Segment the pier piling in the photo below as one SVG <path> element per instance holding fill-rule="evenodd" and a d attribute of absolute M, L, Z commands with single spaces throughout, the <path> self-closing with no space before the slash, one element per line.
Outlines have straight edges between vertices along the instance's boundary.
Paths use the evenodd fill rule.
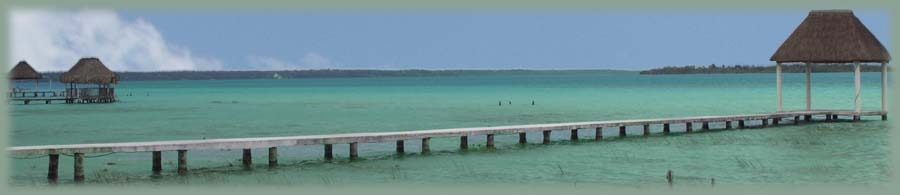
<path fill-rule="evenodd" d="M 244 169 L 251 169 L 252 167 L 252 150 L 248 148 L 244 148 L 243 151 L 242 162 Z"/>
<path fill-rule="evenodd" d="M 744 120 L 739 120 L 738 123 L 738 127 L 741 128 L 745 128 L 745 125 Z"/>
<path fill-rule="evenodd" d="M 643 136 L 648 136 L 650 135 L 649 124 L 644 124 L 643 127 Z"/>
<path fill-rule="evenodd" d="M 685 127 L 687 133 L 689 133 L 693 131 L 692 124 L 691 122 L 687 122 L 686 124 L 685 122 L 686 127 L 686 129 Z"/>
<path fill-rule="evenodd" d="M 358 143 L 356 142 L 352 142 L 354 143 L 350 143 L 349 146 L 350 160 L 357 160 L 358 158 Z"/>
<path fill-rule="evenodd" d="M 268 164 L 269 168 L 274 168 L 278 166 L 277 153 L 277 147 L 269 147 L 268 150 Z"/>
<path fill-rule="evenodd" d="M 853 121 L 855 122 L 860 121 L 860 115 L 853 115 Z"/>
<path fill-rule="evenodd" d="M 808 122 L 812 120 L 811 119 L 812 115 L 804 115 L 804 121 Z"/>
<path fill-rule="evenodd" d="M 518 134 L 519 136 L 519 144 L 526 144 L 527 142 L 527 136 L 525 132 L 522 132 Z"/>
<path fill-rule="evenodd" d="M 573 141 L 578 141 L 578 129 L 576 128 L 577 129 L 572 129 L 571 131 L 570 140 Z"/>
<path fill-rule="evenodd" d="M 767 127 L 768 125 L 768 119 L 761 119 L 761 126 L 763 127 Z"/>
<path fill-rule="evenodd" d="M 731 129 L 732 127 L 732 121 L 725 121 L 725 129 Z"/>
<path fill-rule="evenodd" d="M 486 139 L 486 147 L 489 148 L 494 148 L 494 134 L 487 134 Z"/>
<path fill-rule="evenodd" d="M 548 130 L 546 130 L 541 133 L 543 133 L 543 137 L 542 144 L 550 144 L 550 136 L 552 131 Z"/>
<path fill-rule="evenodd" d="M 77 183 L 83 183 L 85 178 L 84 175 L 83 165 L 84 153 L 74 153 L 74 181 Z"/>
<path fill-rule="evenodd" d="M 779 123 L 781 119 L 780 117 L 774 117 L 776 118 L 772 118 L 772 125 L 779 125 Z"/>
<path fill-rule="evenodd" d="M 48 173 L 47 178 L 51 183 L 55 183 L 58 178 L 58 168 L 59 154 L 50 154 L 49 157 Z"/>
<path fill-rule="evenodd" d="M 429 142 L 431 138 L 429 137 L 425 137 L 427 138 L 422 138 L 421 144 L 422 144 L 421 148 L 422 152 L 420 153 L 425 154 L 426 154 L 430 152 L 430 149 Z"/>
<path fill-rule="evenodd" d="M 396 153 L 400 154 L 404 154 L 405 153 L 404 144 L 404 140 L 397 140 L 396 143 Z M 462 142 L 464 141 L 461 141 L 461 148 L 465 148 L 463 147 L 462 146 Z M 460 137 L 462 138 L 466 137 L 464 136 Z"/>
<path fill-rule="evenodd" d="M 702 124 L 701 129 L 704 130 L 708 130 L 709 128 L 709 122 L 702 122 Z"/>
<path fill-rule="evenodd" d="M 670 132 L 670 124 L 668 123 L 664 123 L 663 126 L 663 133 L 664 135 L 668 135 Z"/>
<path fill-rule="evenodd" d="M 603 139 L 602 128 L 603 127 L 596 127 L 595 130 L 595 140 L 601 140 Z"/>
<path fill-rule="evenodd" d="M 160 174 L 162 169 L 162 162 L 161 151 L 153 151 L 152 154 L 152 170 L 153 174 Z"/>
<path fill-rule="evenodd" d="M 185 175 L 187 172 L 188 171 L 187 166 L 186 154 L 187 150 L 177 150 L 178 156 L 177 173 L 180 175 Z"/>
<path fill-rule="evenodd" d="M 325 144 L 324 147 L 324 159 L 327 160 L 332 160 L 333 158 L 333 148 L 332 144 Z"/>
<path fill-rule="evenodd" d="M 797 124 L 799 124 L 800 118 L 799 116 L 794 116 L 794 120 L 793 118 L 794 122 L 795 126 Z"/>
<path fill-rule="evenodd" d="M 619 136 L 622 137 L 626 137 L 627 133 L 626 130 L 626 126 L 619 126 Z"/>
<path fill-rule="evenodd" d="M 469 149 L 468 148 L 468 145 L 467 140 L 468 142 L 467 136 L 461 136 L 460 139 L 460 149 L 465 150 Z"/>

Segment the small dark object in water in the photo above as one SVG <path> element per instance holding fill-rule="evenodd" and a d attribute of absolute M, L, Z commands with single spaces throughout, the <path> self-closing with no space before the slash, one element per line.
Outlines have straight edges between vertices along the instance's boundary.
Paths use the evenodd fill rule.
<path fill-rule="evenodd" d="M 671 188 L 673 184 L 673 175 L 671 170 L 668 170 L 666 174 L 666 178 L 667 182 L 668 183 Z"/>
<path fill-rule="evenodd" d="M 510 102 L 509 100 L 508 105 L 511 105 L 511 101 Z"/>
<path fill-rule="evenodd" d="M 533 100 L 531 104 L 532 106 L 535 105 L 535 101 Z"/>
<path fill-rule="evenodd" d="M 715 179 L 713 178 L 711 178 L 711 186 L 714 187 L 715 185 Z"/>
<path fill-rule="evenodd" d="M 502 102 L 500 101 L 498 101 L 498 106 L 502 106 Z"/>
<path fill-rule="evenodd" d="M 106 165 L 116 165 L 116 163 L 112 162 L 107 162 Z"/>
<path fill-rule="evenodd" d="M 236 104 L 240 102 L 237 101 L 231 101 L 232 104 Z"/>

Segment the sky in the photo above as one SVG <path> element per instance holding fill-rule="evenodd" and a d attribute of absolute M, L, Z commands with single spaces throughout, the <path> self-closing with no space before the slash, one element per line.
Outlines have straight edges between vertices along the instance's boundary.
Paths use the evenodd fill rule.
<path fill-rule="evenodd" d="M 673 65 L 743 64 L 758 65 L 773 64 L 768 59 L 808 13 L 808 10 L 712 11 L 507 11 L 389 11 L 263 11 L 219 10 L 122 10 L 88 9 L 71 10 L 18 9 L 11 11 L 11 65 L 24 59 L 39 71 L 66 71 L 81 57 L 98 57 L 113 71 L 228 70 L 374 69 L 603 69 L 640 70 Z M 882 10 L 854 10 L 856 14 L 884 45 L 889 45 L 889 12 Z"/>

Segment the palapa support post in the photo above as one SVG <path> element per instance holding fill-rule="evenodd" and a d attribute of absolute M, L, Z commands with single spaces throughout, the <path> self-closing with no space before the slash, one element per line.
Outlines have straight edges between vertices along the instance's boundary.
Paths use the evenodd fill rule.
<path fill-rule="evenodd" d="M 187 163 L 186 156 L 187 150 L 177 150 L 178 156 L 177 173 L 180 175 L 184 175 L 186 174 L 188 170 L 187 167 Z"/>
<path fill-rule="evenodd" d="M 686 124 L 685 122 L 686 127 L 686 129 L 685 127 L 687 133 L 689 133 L 693 131 L 692 124 L 691 122 L 687 122 Z"/>
<path fill-rule="evenodd" d="M 573 141 L 578 141 L 578 130 L 576 127 L 575 129 L 571 129 L 570 136 L 570 140 Z"/>
<path fill-rule="evenodd" d="M 650 135 L 649 124 L 644 124 L 643 127 L 643 136 L 648 136 Z"/>
<path fill-rule="evenodd" d="M 702 121 L 702 125 L 701 129 L 704 130 L 708 130 L 709 128 L 709 123 L 704 121 L 703 123 Z"/>
<path fill-rule="evenodd" d="M 810 63 L 805 63 L 806 67 L 806 75 L 805 73 L 806 79 L 806 109 L 807 111 L 811 111 L 811 72 L 812 68 Z M 805 116 L 806 121 L 809 121 L 809 114 Z"/>
<path fill-rule="evenodd" d="M 526 134 L 525 132 L 521 132 L 517 135 L 519 135 L 519 144 L 525 144 L 527 143 L 527 139 Z"/>
<path fill-rule="evenodd" d="M 404 154 L 405 152 L 404 145 L 404 140 L 397 140 L 396 143 L 396 153 L 400 154 Z M 462 142 L 464 141 L 461 141 L 461 149 L 462 147 Z M 463 139 L 466 136 L 462 136 Z"/>
<path fill-rule="evenodd" d="M 59 154 L 49 154 L 49 161 L 47 178 L 51 183 L 55 183 L 57 181 L 58 177 L 58 170 Z"/>
<path fill-rule="evenodd" d="M 354 142 L 352 143 L 350 143 L 349 146 L 350 160 L 357 160 L 358 158 L 358 143 Z"/>
<path fill-rule="evenodd" d="M 460 149 L 465 150 L 469 149 L 468 148 L 468 143 L 467 143 L 468 141 L 467 136 L 461 136 L 460 139 Z"/>
<path fill-rule="evenodd" d="M 887 78 L 887 62 L 882 62 L 881 65 L 881 106 L 882 114 L 881 116 L 882 120 L 887 120 L 886 99 Z"/>
<path fill-rule="evenodd" d="M 252 150 L 248 148 L 244 148 L 246 149 L 243 149 L 243 153 L 242 162 L 244 169 L 251 169 L 252 167 Z"/>
<path fill-rule="evenodd" d="M 619 136 L 622 137 L 626 137 L 627 133 L 626 130 L 626 126 L 619 126 Z"/>
<path fill-rule="evenodd" d="M 327 160 L 332 160 L 333 158 L 333 148 L 332 144 L 324 144 L 324 159 Z"/>
<path fill-rule="evenodd" d="M 800 118 L 799 116 L 794 116 L 794 120 L 793 118 L 794 122 L 795 126 L 797 124 L 799 124 Z"/>
<path fill-rule="evenodd" d="M 768 119 L 761 119 L 762 127 L 767 127 L 768 125 Z"/>
<path fill-rule="evenodd" d="M 663 126 L 663 134 L 668 135 L 670 132 L 670 124 L 668 123 L 664 123 Z"/>
<path fill-rule="evenodd" d="M 776 65 L 776 73 L 777 77 L 776 81 L 777 99 L 777 112 L 781 112 L 783 111 L 782 106 L 782 84 L 783 80 L 782 75 L 782 66 L 781 62 L 777 62 Z"/>
<path fill-rule="evenodd" d="M 595 141 L 600 140 L 604 139 L 603 138 L 602 129 L 604 128 L 600 127 L 596 127 L 595 130 Z"/>
<path fill-rule="evenodd" d="M 551 140 L 550 142 L 550 136 L 552 131 L 548 130 L 546 130 L 542 132 L 543 136 L 542 144 L 550 144 Z"/>
<path fill-rule="evenodd" d="M 83 183 L 85 178 L 84 175 L 83 164 L 84 154 L 82 153 L 74 153 L 74 181 L 77 183 Z"/>
<path fill-rule="evenodd" d="M 430 152 L 430 149 L 429 142 L 431 138 L 429 137 L 424 137 L 426 138 L 422 138 L 421 145 L 422 143 L 421 150 L 422 150 L 421 152 L 422 154 L 426 154 Z"/>
<path fill-rule="evenodd" d="M 745 128 L 745 125 L 744 120 L 738 120 L 738 127 L 741 128 Z"/>
<path fill-rule="evenodd" d="M 854 73 L 855 89 L 855 93 L 854 100 L 855 108 L 854 121 L 857 121 L 859 117 L 858 113 L 861 112 L 861 70 L 860 63 L 858 62 L 854 62 L 855 68 Z"/>
<path fill-rule="evenodd" d="M 494 134 L 487 134 L 486 139 L 486 147 L 489 148 L 494 148 Z"/>
<path fill-rule="evenodd" d="M 269 147 L 268 150 L 268 164 L 269 168 L 273 168 L 278 166 L 278 162 L 277 158 L 278 156 L 277 151 L 277 147 Z"/>
<path fill-rule="evenodd" d="M 153 151 L 152 154 L 152 170 L 153 174 L 160 174 L 162 170 L 162 158 L 161 151 Z"/>
<path fill-rule="evenodd" d="M 732 127 L 732 121 L 725 121 L 725 129 L 731 129 Z"/>

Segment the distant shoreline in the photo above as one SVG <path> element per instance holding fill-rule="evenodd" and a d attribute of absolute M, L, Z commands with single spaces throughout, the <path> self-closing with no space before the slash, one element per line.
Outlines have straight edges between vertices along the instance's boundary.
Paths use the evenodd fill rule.
<path fill-rule="evenodd" d="M 775 65 L 760 66 L 748 65 L 722 65 L 718 66 L 713 64 L 706 66 L 696 66 L 692 65 L 682 66 L 669 66 L 641 71 L 640 74 L 646 74 L 650 75 L 657 74 L 735 74 L 758 73 L 775 73 L 776 69 Z M 825 72 L 853 72 L 854 68 L 853 65 L 843 64 L 812 64 L 812 72 L 816 72 L 820 73 Z M 782 73 L 805 73 L 806 69 L 806 65 L 800 64 L 792 64 L 788 65 L 782 65 Z M 861 65 L 861 72 L 879 72 L 882 70 L 881 65 Z"/>

